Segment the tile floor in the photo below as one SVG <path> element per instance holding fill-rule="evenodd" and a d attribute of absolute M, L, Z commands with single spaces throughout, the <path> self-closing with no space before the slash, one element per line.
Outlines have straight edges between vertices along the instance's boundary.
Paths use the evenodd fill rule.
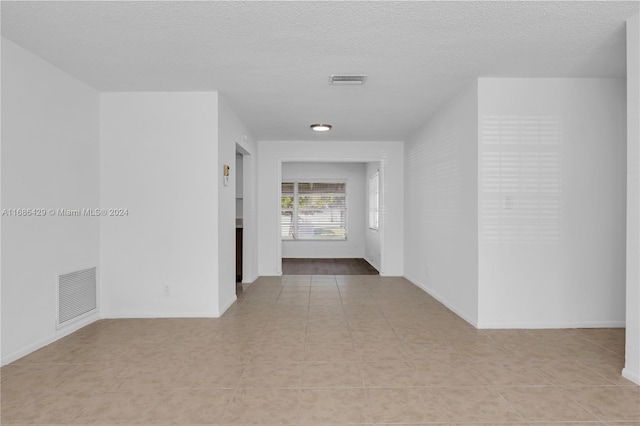
<path fill-rule="evenodd" d="M 623 365 L 624 333 L 621 329 L 535 330 L 476 330 L 405 279 L 370 276 L 287 276 L 260 278 L 221 319 L 102 320 L 1 369 L 1 425 L 36 424 L 128 425 L 253 424 L 330 425 L 341 424 L 437 424 L 640 425 L 640 388 L 619 376 Z"/>

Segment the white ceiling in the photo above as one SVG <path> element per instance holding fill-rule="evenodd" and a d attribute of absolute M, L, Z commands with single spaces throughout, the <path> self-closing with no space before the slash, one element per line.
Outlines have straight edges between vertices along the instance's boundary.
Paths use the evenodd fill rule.
<path fill-rule="evenodd" d="M 101 91 L 147 91 L 152 90 L 221 91 L 258 140 L 306 140 L 323 139 L 346 140 L 402 140 L 423 123 L 429 115 L 477 76 L 549 77 L 623 77 L 625 73 L 624 21 L 639 11 L 639 1 L 621 2 L 390 2 L 382 1 L 360 2 L 199 2 L 183 1 L 165 2 L 1 1 L 3 35 Z M 328 86 L 328 76 L 339 73 L 367 73 L 369 77 L 365 86 Z M 335 125 L 329 134 L 312 134 L 308 126 L 318 121 Z"/>

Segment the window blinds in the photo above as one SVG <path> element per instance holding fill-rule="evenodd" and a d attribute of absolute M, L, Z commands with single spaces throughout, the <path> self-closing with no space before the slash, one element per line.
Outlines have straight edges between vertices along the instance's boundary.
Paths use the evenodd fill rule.
<path fill-rule="evenodd" d="M 346 240 L 346 219 L 347 215 L 346 194 L 346 182 L 304 182 L 282 182 L 281 219 L 281 234 L 283 239 L 296 240 Z"/>

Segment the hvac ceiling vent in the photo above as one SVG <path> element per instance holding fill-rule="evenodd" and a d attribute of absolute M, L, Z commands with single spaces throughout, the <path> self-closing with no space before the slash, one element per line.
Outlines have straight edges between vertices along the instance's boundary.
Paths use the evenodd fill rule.
<path fill-rule="evenodd" d="M 336 85 L 364 85 L 368 75 L 360 74 L 362 75 L 331 75 L 329 79 L 329 84 Z"/>

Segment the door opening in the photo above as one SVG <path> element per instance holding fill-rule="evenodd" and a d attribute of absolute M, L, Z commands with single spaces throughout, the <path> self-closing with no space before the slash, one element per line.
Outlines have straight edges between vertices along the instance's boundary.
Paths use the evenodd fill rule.
<path fill-rule="evenodd" d="M 235 215 L 236 229 L 236 295 L 242 293 L 243 289 L 242 285 L 243 275 L 243 222 L 244 214 L 243 209 L 244 205 L 243 188 L 243 154 L 237 151 L 236 152 L 236 165 L 235 169 L 236 185 Z"/>

